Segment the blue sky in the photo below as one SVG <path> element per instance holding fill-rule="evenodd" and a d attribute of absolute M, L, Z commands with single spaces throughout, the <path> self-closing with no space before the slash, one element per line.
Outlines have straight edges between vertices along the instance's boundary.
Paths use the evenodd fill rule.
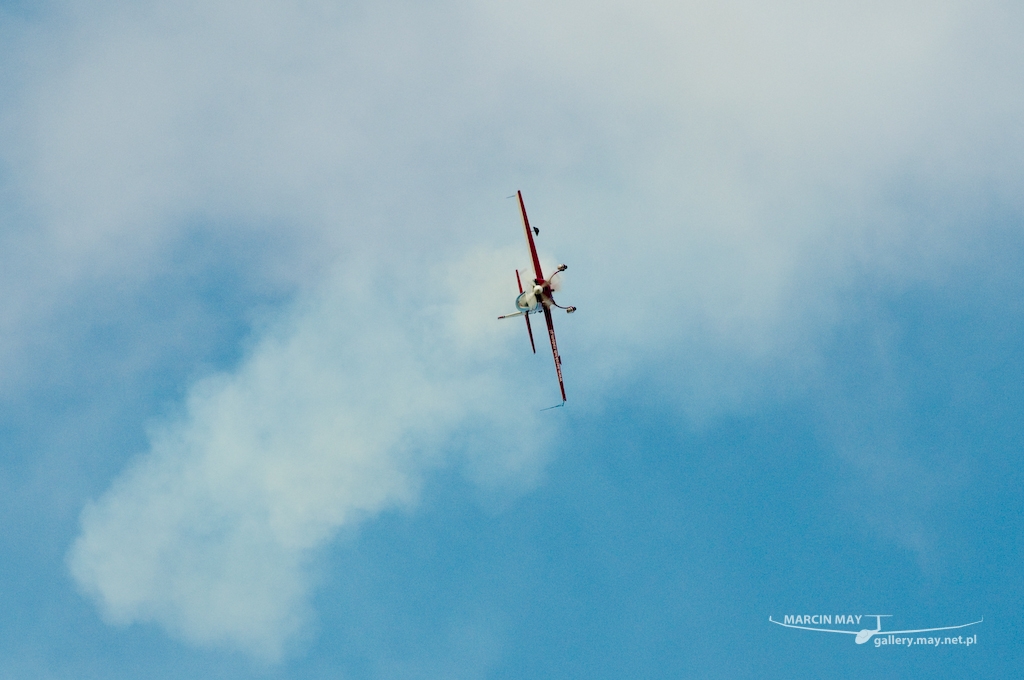
<path fill-rule="evenodd" d="M 717 3 L 235 2 L 109 2 L 0 3 L 0 456 L 0 676 L 15 678 L 482 678 L 1007 676 L 1020 666 L 1022 327 L 1024 232 L 1020 10 L 1009 3 Z M 528 263 L 512 192 L 522 189 L 545 264 L 569 263 L 562 300 L 580 313 L 555 317 L 570 402 L 559 410 L 550 355 L 531 355 L 520 324 L 495 321 L 515 299 L 513 270 Z M 769 615 L 891 613 L 887 629 L 949 626 L 983 618 L 974 647 L 890 648 L 771 625 Z"/>

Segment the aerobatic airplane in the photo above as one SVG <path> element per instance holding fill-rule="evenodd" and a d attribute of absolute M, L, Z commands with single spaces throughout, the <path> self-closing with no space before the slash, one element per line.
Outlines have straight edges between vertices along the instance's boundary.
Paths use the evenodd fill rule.
<path fill-rule="evenodd" d="M 528 316 L 540 312 L 544 314 L 562 397 L 562 404 L 566 402 L 566 397 L 561 366 L 561 361 L 556 342 L 552 316 L 551 307 L 563 308 L 568 314 L 576 311 L 575 306 L 563 307 L 555 302 L 552 296 L 553 288 L 557 285 L 554 278 L 567 269 L 567 265 L 560 264 L 550 278 L 544 278 L 534 239 L 534 235 L 539 235 L 539 229 L 530 226 L 521 192 L 517 191 L 518 202 L 534 270 L 534 277 L 528 291 L 524 290 L 519 271 L 515 272 L 520 293 L 515 302 L 518 312 L 498 317 L 500 319 L 523 316 L 525 320 L 533 352 L 537 353 Z"/>

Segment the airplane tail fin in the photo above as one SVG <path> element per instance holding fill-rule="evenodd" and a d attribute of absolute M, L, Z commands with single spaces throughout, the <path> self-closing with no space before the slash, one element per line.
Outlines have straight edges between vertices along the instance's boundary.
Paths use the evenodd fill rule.
<path fill-rule="evenodd" d="M 529 318 L 529 314 L 524 314 L 525 319 L 532 350 L 536 355 L 536 350 L 530 322 Z"/>
<path fill-rule="evenodd" d="M 529 318 L 529 312 L 523 315 L 525 319 L 532 350 L 536 354 L 535 342 L 532 334 L 532 330 Z M 517 283 L 521 295 L 524 291 L 521 282 L 520 276 L 518 270 L 516 270 Z"/>

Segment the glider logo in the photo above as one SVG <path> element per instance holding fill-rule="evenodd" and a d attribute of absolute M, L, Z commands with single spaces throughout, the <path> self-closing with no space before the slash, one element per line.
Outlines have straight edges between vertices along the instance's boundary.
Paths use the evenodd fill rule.
<path fill-rule="evenodd" d="M 882 619 L 892 615 L 815 615 L 785 615 L 782 621 L 778 621 L 769 616 L 769 621 L 780 626 L 802 630 L 855 635 L 856 645 L 864 644 L 874 637 L 879 636 L 875 641 L 876 647 L 886 644 L 922 645 L 961 644 L 970 645 L 976 643 L 976 635 L 965 639 L 961 637 L 927 637 L 907 638 L 895 637 L 903 634 L 922 633 L 966 628 L 983 622 L 983 618 L 977 621 L 959 625 L 907 630 L 882 630 Z M 862 628 L 858 630 L 848 630 L 824 628 L 823 625 L 860 625 L 862 619 L 875 618 L 875 628 Z M 865 624 L 871 623 L 866 620 Z"/>

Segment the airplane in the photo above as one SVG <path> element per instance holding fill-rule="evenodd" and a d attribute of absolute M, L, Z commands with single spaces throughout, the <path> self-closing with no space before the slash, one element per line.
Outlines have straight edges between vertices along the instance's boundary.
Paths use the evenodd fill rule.
<path fill-rule="evenodd" d="M 571 314 L 577 310 L 574 306 L 564 307 L 556 303 L 552 296 L 553 284 L 556 277 L 567 269 L 567 265 L 560 264 L 550 278 L 544 278 L 534 239 L 534 235 L 539 235 L 539 229 L 530 225 L 525 208 L 521 191 L 516 192 L 528 246 L 531 254 L 534 276 L 529 290 L 524 290 L 519 271 L 515 270 L 519 293 L 515 302 L 518 312 L 497 317 L 499 320 L 519 316 L 524 317 L 533 352 L 536 351 L 529 315 L 539 313 L 544 314 L 562 398 L 562 406 L 567 402 L 561 366 L 561 360 L 557 347 L 551 310 L 554 306 Z"/>
<path fill-rule="evenodd" d="M 825 629 L 784 623 L 774 620 L 769 615 L 769 621 L 778 625 L 786 627 L 823 632 L 851 634 L 855 635 L 855 644 L 864 644 L 876 635 L 884 634 L 889 635 L 905 634 L 957 629 L 975 625 L 984 621 L 982 620 L 954 626 L 909 630 L 881 631 L 881 618 L 893 615 L 864 615 L 876 618 L 876 629 L 863 629 L 859 631 Z"/>

